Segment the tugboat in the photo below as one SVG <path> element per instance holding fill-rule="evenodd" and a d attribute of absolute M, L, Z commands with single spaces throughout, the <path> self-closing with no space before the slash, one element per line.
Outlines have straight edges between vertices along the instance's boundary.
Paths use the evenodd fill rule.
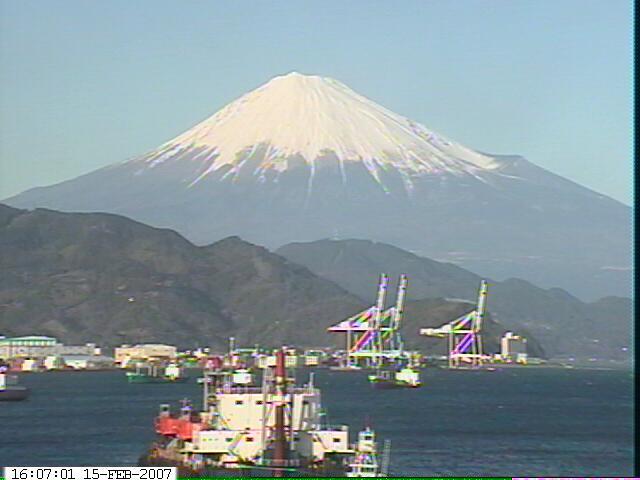
<path fill-rule="evenodd" d="M 182 369 L 176 364 L 172 363 L 163 368 L 156 365 L 147 365 L 144 367 L 137 363 L 135 372 L 126 372 L 126 376 L 129 383 L 182 383 L 187 381 L 188 377 L 184 375 Z"/>
<path fill-rule="evenodd" d="M 30 392 L 28 388 L 18 384 L 17 375 L 7 375 L 8 366 L 0 366 L 0 401 L 17 401 L 24 400 L 28 397 Z"/>
<path fill-rule="evenodd" d="M 385 367 L 380 359 L 377 363 L 375 373 L 368 376 L 368 379 L 374 388 L 383 389 L 406 388 L 417 388 L 422 386 L 420 379 L 420 372 L 417 367 L 418 365 L 413 357 L 409 356 L 408 358 L 405 356 L 394 361 L 391 366 Z"/>
<path fill-rule="evenodd" d="M 363 431 L 359 432 L 355 455 L 352 462 L 349 465 L 349 470 L 346 477 L 385 477 L 388 469 L 390 441 L 388 439 L 385 443 L 382 465 L 378 464 L 377 445 L 375 439 L 375 433 L 368 427 Z"/>
<path fill-rule="evenodd" d="M 419 377 L 419 371 L 409 366 L 396 371 L 392 370 L 379 370 L 374 374 L 369 375 L 368 379 L 374 388 L 384 389 L 403 388 L 417 388 L 422 386 Z"/>
<path fill-rule="evenodd" d="M 234 371 L 221 368 L 204 371 L 202 411 L 196 413 L 188 401 L 184 401 L 179 414 L 172 414 L 168 405 L 162 405 L 155 421 L 156 441 L 137 463 L 141 466 L 176 466 L 180 477 L 248 476 L 269 477 L 375 477 L 383 475 L 377 456 L 373 431 L 369 429 L 362 432 L 356 445 L 349 444 L 349 426 L 328 426 L 321 405 L 321 391 L 313 384 L 313 372 L 307 385 L 297 387 L 285 368 L 285 349 L 278 349 L 276 356 L 276 365 L 264 371 L 261 386 L 233 383 Z"/>

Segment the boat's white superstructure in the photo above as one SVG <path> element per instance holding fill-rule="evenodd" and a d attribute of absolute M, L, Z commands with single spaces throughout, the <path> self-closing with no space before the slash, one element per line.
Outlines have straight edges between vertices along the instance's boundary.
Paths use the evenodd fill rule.
<path fill-rule="evenodd" d="M 248 463 L 264 463 L 263 454 L 274 440 L 276 421 L 276 407 L 280 401 L 286 406 L 286 423 L 290 425 L 289 446 L 292 452 L 309 462 L 315 463 L 323 461 L 327 455 L 338 454 L 354 454 L 349 444 L 348 427 L 332 427 L 324 425 L 320 390 L 310 383 L 303 387 L 292 388 L 279 399 L 268 388 L 239 385 L 232 380 L 239 377 L 235 372 L 226 382 L 209 390 L 206 410 L 200 413 L 200 423 L 206 427 L 193 433 L 191 440 L 185 441 L 181 449 L 184 453 L 206 455 L 220 455 L 220 462 L 229 468 Z M 294 459 L 289 459 L 292 465 Z"/>
<path fill-rule="evenodd" d="M 349 470 L 346 477 L 376 477 L 385 476 L 386 470 L 379 462 L 379 459 L 375 437 L 375 432 L 368 427 L 358 434 L 358 440 L 355 446 L 355 454 L 352 461 L 349 464 Z"/>

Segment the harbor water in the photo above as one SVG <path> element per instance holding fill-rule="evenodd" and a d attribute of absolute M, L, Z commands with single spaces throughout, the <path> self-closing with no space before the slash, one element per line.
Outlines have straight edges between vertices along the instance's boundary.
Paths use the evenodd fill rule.
<path fill-rule="evenodd" d="M 495 371 L 451 371 L 435 368 L 422 371 L 423 387 L 416 389 L 372 390 L 364 372 L 341 372 L 315 369 L 315 382 L 322 392 L 330 424 L 349 424 L 353 435 L 367 424 L 375 428 L 380 440 L 391 439 L 391 475 L 422 476 L 469 476 L 586 477 L 591 476 L 630 477 L 633 469 L 633 380 L 631 371 L 523 367 L 499 369 Z M 132 466 L 153 439 L 153 419 L 161 403 L 178 404 L 181 399 L 190 397 L 199 408 L 202 390 L 193 377 L 185 384 L 129 384 L 121 371 L 100 372 L 58 372 L 23 374 L 20 382 L 31 389 L 31 398 L 22 402 L 0 402 L 0 466 Z M 298 382 L 304 380 L 309 371 L 298 370 Z"/>

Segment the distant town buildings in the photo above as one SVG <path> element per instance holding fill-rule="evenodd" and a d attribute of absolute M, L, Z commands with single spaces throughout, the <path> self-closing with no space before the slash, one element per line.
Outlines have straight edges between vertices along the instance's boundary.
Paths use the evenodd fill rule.
<path fill-rule="evenodd" d="M 89 343 L 79 346 L 70 346 L 62 344 L 55 337 L 41 336 L 25 336 L 9 338 L 0 337 L 0 359 L 25 358 L 42 359 L 51 356 L 74 355 L 99 355 L 102 351 L 93 343 Z"/>
<path fill-rule="evenodd" d="M 32 335 L 34 336 L 13 337 L 9 338 L 0 337 L 0 361 L 7 363 L 11 366 L 12 370 L 32 371 L 68 369 L 94 369 L 111 368 L 114 364 L 113 358 L 101 355 L 101 350 L 93 343 L 88 343 L 84 345 L 65 345 L 53 337 Z"/>
<path fill-rule="evenodd" d="M 55 349 L 58 344 L 57 339 L 52 337 L 40 336 L 23 336 L 25 337 L 4 338 L 0 338 L 0 358 L 7 359 L 13 358 L 42 357 L 55 354 Z"/>

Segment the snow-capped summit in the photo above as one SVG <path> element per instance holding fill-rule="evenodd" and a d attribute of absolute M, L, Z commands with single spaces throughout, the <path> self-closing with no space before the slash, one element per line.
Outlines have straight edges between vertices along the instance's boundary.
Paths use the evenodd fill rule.
<path fill-rule="evenodd" d="M 45 207 L 69 211 L 96 211 L 118 213 L 152 225 L 174 229 L 196 243 L 206 244 L 231 235 L 272 248 L 293 242 L 310 241 L 329 237 L 368 239 L 391 244 L 434 259 L 452 262 L 496 280 L 517 276 L 544 286 L 560 286 L 591 299 L 606 295 L 625 295 L 629 288 L 630 240 L 630 208 L 534 165 L 522 157 L 484 154 L 463 146 L 373 102 L 334 79 L 291 73 L 277 77 L 234 101 L 204 121 L 147 154 L 109 166 L 53 186 L 32 189 L 6 201 L 16 207 Z"/>
<path fill-rule="evenodd" d="M 334 155 L 343 167 L 345 162 L 362 162 L 378 181 L 380 169 L 393 167 L 406 177 L 423 173 L 471 173 L 494 168 L 498 165 L 493 158 L 471 150 L 377 104 L 334 79 L 292 72 L 275 78 L 229 104 L 207 119 L 139 159 L 152 167 L 173 159 L 188 157 L 198 162 L 200 172 L 194 183 L 223 166 L 232 166 L 227 175 L 234 175 L 262 147 L 257 165 L 250 161 L 257 175 L 269 170 L 281 172 L 287 169 L 292 158 L 300 157 L 311 167 L 322 166 L 322 158 Z"/>

